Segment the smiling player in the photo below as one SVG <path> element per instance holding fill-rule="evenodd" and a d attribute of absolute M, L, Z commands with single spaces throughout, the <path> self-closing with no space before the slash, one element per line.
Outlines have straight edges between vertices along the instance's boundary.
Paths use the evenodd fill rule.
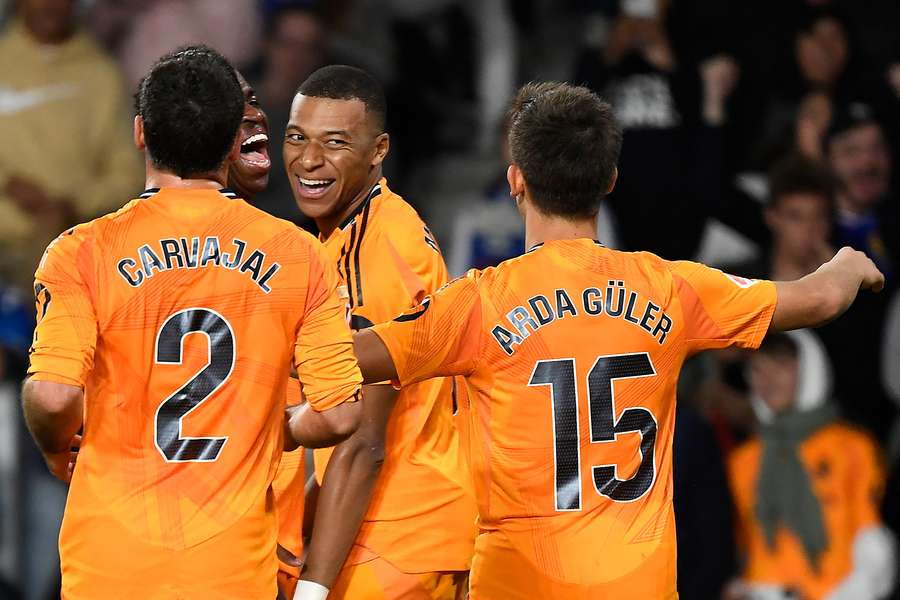
<path fill-rule="evenodd" d="M 452 415 L 452 381 L 437 379 L 397 392 L 388 385 L 368 386 L 364 392 L 363 423 L 358 434 L 331 452 L 316 451 L 316 473 L 322 483 L 307 565 L 295 598 L 323 598 L 329 587 L 328 599 L 389 600 L 411 597 L 453 599 L 467 571 L 473 550 L 475 506 L 462 484 L 466 480 Z M 385 98 L 380 85 L 366 72 L 347 66 L 329 66 L 314 72 L 301 86 L 293 103 L 284 146 L 284 160 L 300 210 L 317 222 L 326 251 L 341 276 L 353 330 L 390 320 L 445 284 L 448 274 L 435 239 L 414 210 L 388 187 L 380 168 L 389 148 L 389 137 L 385 130 Z"/>
<path fill-rule="evenodd" d="M 228 185 L 242 198 L 252 203 L 255 196 L 265 190 L 268 183 L 271 166 L 269 155 L 269 128 L 268 119 L 260 104 L 255 91 L 240 72 L 235 71 L 244 97 L 244 113 L 239 131 L 240 153 L 239 158 L 230 162 Z"/>

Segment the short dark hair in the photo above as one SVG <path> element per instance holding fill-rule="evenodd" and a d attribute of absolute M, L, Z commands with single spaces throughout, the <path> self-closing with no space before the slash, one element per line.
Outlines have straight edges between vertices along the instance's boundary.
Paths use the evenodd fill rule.
<path fill-rule="evenodd" d="M 374 77 L 364 70 L 346 65 L 330 65 L 321 68 L 312 73 L 299 87 L 297 93 L 305 96 L 341 100 L 359 100 L 365 105 L 366 113 L 371 116 L 372 123 L 380 133 L 384 131 L 387 109 L 385 95 L 383 87 Z"/>
<path fill-rule="evenodd" d="M 193 45 L 180 48 L 159 58 L 140 83 L 135 98 L 136 113 L 142 117 L 146 147 L 152 163 L 158 168 L 172 172 L 183 178 L 213 172 L 220 168 L 231 149 L 243 116 L 244 100 L 234 69 L 218 52 L 204 45 Z"/>
<path fill-rule="evenodd" d="M 509 142 L 513 162 L 521 169 L 536 207 L 543 213 L 572 219 L 594 217 L 613 179 L 622 141 L 621 131 L 615 121 L 611 106 L 587 88 L 558 82 L 531 82 L 520 89 L 509 112 L 510 125 Z"/>
<path fill-rule="evenodd" d="M 769 175 L 770 193 L 769 207 L 775 208 L 787 196 L 797 194 L 806 194 L 819 196 L 824 199 L 830 214 L 834 209 L 837 181 L 829 168 L 820 162 L 810 159 L 798 154 L 794 154 L 784 158 L 774 165 Z"/>

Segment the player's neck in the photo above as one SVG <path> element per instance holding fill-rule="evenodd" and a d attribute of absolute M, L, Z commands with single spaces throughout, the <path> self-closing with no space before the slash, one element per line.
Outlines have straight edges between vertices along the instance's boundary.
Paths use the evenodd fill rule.
<path fill-rule="evenodd" d="M 526 249 L 532 247 L 536 244 L 557 240 L 582 239 L 596 239 L 597 227 L 597 216 L 586 219 L 571 220 L 557 217 L 543 215 L 536 211 L 532 210 L 525 215 L 526 237 Z"/>
<path fill-rule="evenodd" d="M 315 219 L 316 225 L 325 240 L 328 238 L 336 228 L 358 209 L 361 204 L 367 199 L 372 189 L 382 176 L 382 170 L 380 166 L 372 169 L 364 184 L 351 201 L 342 210 L 331 215 Z"/>
<path fill-rule="evenodd" d="M 218 172 L 192 178 L 183 178 L 173 173 L 156 169 L 151 167 L 147 169 L 146 182 L 145 184 L 147 189 L 175 188 L 182 189 L 221 189 L 225 186 L 227 179 L 227 170 L 222 170 Z"/>

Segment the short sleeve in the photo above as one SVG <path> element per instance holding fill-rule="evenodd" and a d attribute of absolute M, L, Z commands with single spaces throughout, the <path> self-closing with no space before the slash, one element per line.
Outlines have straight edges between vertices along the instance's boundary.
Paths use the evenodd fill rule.
<path fill-rule="evenodd" d="M 377 325 L 373 329 L 387 347 L 397 371 L 399 383 L 404 386 L 434 377 L 470 374 L 476 368 L 480 354 L 482 313 L 477 281 L 477 272 L 473 272 L 452 282 L 424 299 L 422 303 L 391 321 Z"/>
<path fill-rule="evenodd" d="M 673 279 L 674 290 L 682 306 L 686 342 L 693 352 L 714 348 L 721 348 L 734 345 L 749 349 L 757 349 L 767 332 L 776 306 L 777 296 L 774 283 L 770 281 L 747 279 L 730 275 L 698 263 L 680 261 L 668 263 Z"/>
<path fill-rule="evenodd" d="M 294 361 L 304 396 L 314 410 L 321 411 L 329 409 L 344 402 L 358 399 L 362 378 L 353 350 L 351 333 L 346 321 L 346 304 L 339 299 L 337 292 L 337 276 L 331 268 L 326 268 L 327 262 L 318 244 L 312 241 L 309 245 L 310 256 L 307 294 L 304 314 L 296 336 L 294 352 Z"/>
<path fill-rule="evenodd" d="M 90 291 L 93 269 L 92 248 L 81 233 L 70 230 L 55 240 L 48 247 L 35 274 L 34 288 L 36 301 L 37 324 L 31 349 L 28 373 L 32 379 L 57 382 L 83 387 L 92 369 L 98 329 L 95 309 Z"/>

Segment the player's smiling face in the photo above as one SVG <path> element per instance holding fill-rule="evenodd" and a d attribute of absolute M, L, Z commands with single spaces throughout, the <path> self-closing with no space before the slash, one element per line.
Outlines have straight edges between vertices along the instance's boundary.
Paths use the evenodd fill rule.
<path fill-rule="evenodd" d="M 358 99 L 343 100 L 306 96 L 298 94 L 293 101 L 283 149 L 284 160 L 295 198 L 301 211 L 318 222 L 323 220 L 332 225 L 336 224 L 364 198 L 372 181 L 373 172 L 381 163 L 387 151 L 387 136 L 377 131 L 368 118 L 365 104 Z"/>
<path fill-rule="evenodd" d="M 241 145 L 239 158 L 231 164 L 229 175 L 229 186 L 248 200 L 266 188 L 271 167 L 268 151 L 269 131 L 267 117 L 260 105 L 255 92 L 246 80 L 238 73 L 238 77 L 245 99 L 243 119 L 238 133 Z"/>

